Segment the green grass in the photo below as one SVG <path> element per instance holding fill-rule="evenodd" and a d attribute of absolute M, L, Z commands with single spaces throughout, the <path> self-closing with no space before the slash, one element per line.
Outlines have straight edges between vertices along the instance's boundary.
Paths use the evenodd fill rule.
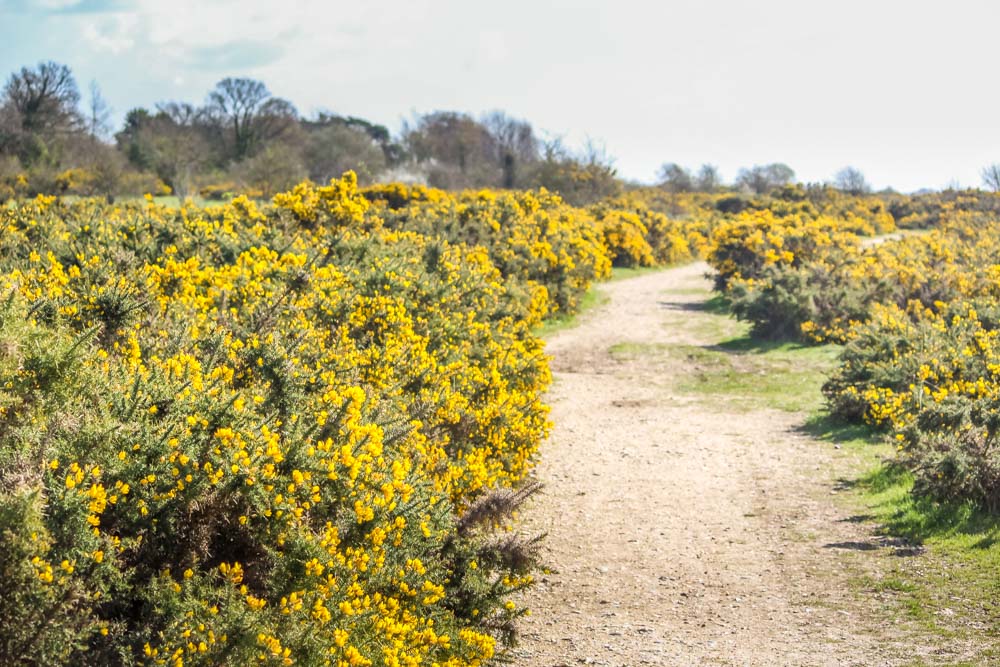
<path fill-rule="evenodd" d="M 708 314 L 730 316 L 730 300 L 721 294 L 716 294 L 703 303 L 702 311 Z"/>
<path fill-rule="evenodd" d="M 658 266 L 651 267 L 613 267 L 611 276 L 608 281 L 615 281 L 633 278 L 664 270 L 670 267 Z"/>
<path fill-rule="evenodd" d="M 621 360 L 634 360 L 641 357 L 680 366 L 675 387 L 684 393 L 701 395 L 713 402 L 725 396 L 727 410 L 734 407 L 748 410 L 762 407 L 794 412 L 804 412 L 818 409 L 822 403 L 820 388 L 828 373 L 833 367 L 839 350 L 834 346 L 811 347 L 790 343 L 765 343 L 745 336 L 720 341 L 717 345 L 646 345 L 630 343 L 615 345 L 609 350 L 612 356 Z"/>
<path fill-rule="evenodd" d="M 671 330 L 680 329 L 708 343 L 704 345 L 641 345 L 628 343 L 612 346 L 609 353 L 620 360 L 651 359 L 678 367 L 676 389 L 685 393 L 700 395 L 712 403 L 725 396 L 727 408 L 753 409 L 763 407 L 795 412 L 813 412 L 823 404 L 820 389 L 828 374 L 834 368 L 839 349 L 835 346 L 805 346 L 797 343 L 760 341 L 749 335 L 749 325 L 732 317 L 728 299 L 699 285 L 665 292 L 668 302 L 670 296 L 703 296 L 705 300 L 683 301 L 679 310 L 664 323 Z"/>
<path fill-rule="evenodd" d="M 866 596 L 876 595 L 883 601 L 886 619 L 908 621 L 945 641 L 960 642 L 973 646 L 979 653 L 974 661 L 953 664 L 991 664 L 1000 654 L 983 644 L 983 638 L 1000 639 L 1000 518 L 977 510 L 967 503 L 950 504 L 915 498 L 911 493 L 914 481 L 913 475 L 894 462 L 894 450 L 887 440 L 866 427 L 844 423 L 818 412 L 805 423 L 803 430 L 819 439 L 839 445 L 844 456 L 849 457 L 856 474 L 840 481 L 841 487 L 852 491 L 849 502 L 858 513 L 855 518 L 875 527 L 876 536 L 892 550 L 880 579 L 862 575 L 853 582 L 858 594 Z"/>
<path fill-rule="evenodd" d="M 822 405 L 821 387 L 833 365 L 840 350 L 834 346 L 812 347 L 789 343 L 761 343 L 749 337 L 726 340 L 712 350 L 717 363 L 705 367 L 680 385 L 682 390 L 738 398 L 753 405 L 794 412 L 814 410 Z"/>
<path fill-rule="evenodd" d="M 581 300 L 580 306 L 574 314 L 558 314 L 548 318 L 532 333 L 542 338 L 547 338 L 560 331 L 578 326 L 581 316 L 608 302 L 610 298 L 596 286 L 592 286 Z"/>
<path fill-rule="evenodd" d="M 912 476 L 883 465 L 860 480 L 860 498 L 884 536 L 904 545 L 896 550 L 904 555 L 891 565 L 881 583 L 881 591 L 891 593 L 889 597 L 903 617 L 944 638 L 975 640 L 982 634 L 1000 638 L 1000 550 L 997 546 L 998 527 L 996 517 L 988 517 L 967 506 L 945 506 L 914 498 L 910 493 Z M 886 589 L 886 581 L 892 583 L 891 590 Z"/>

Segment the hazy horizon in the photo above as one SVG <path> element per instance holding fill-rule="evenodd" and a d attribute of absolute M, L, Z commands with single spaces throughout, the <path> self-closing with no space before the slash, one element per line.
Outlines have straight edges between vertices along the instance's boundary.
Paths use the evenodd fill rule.
<path fill-rule="evenodd" d="M 280 6 L 219 1 L 159 3 L 151 0 L 0 0 L 0 19 L 5 27 L 0 50 L 0 71 L 4 75 L 49 59 L 71 66 L 85 99 L 89 82 L 95 79 L 114 111 L 116 125 L 128 109 L 174 99 L 200 104 L 217 80 L 231 75 L 261 79 L 275 95 L 289 99 L 304 116 L 323 110 L 366 118 L 398 131 L 404 118 L 438 109 L 480 113 L 498 108 L 532 123 L 540 134 L 560 135 L 577 147 L 588 137 L 605 146 L 622 178 L 652 183 L 660 164 L 672 161 L 693 169 L 704 163 L 716 164 L 726 181 L 732 181 L 739 168 L 772 162 L 786 162 L 803 182 L 828 181 L 845 165 L 858 167 L 874 187 L 909 191 L 950 185 L 979 187 L 981 167 L 1000 160 L 996 113 L 1000 92 L 988 85 L 991 33 L 1000 8 L 986 2 L 956 2 L 946 11 L 893 0 L 876 4 L 851 0 L 820 9 L 785 0 L 758 3 L 638 2 L 512 2 L 492 10 L 453 0 L 416 0 L 379 6 L 311 0 Z"/>

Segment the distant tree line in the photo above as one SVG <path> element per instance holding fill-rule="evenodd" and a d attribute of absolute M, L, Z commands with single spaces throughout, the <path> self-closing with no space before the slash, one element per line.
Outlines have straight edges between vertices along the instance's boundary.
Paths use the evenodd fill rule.
<path fill-rule="evenodd" d="M 556 190 L 575 203 L 585 203 L 618 193 L 623 188 L 610 159 L 593 145 L 581 151 L 571 151 L 558 139 L 541 139 L 529 123 L 496 110 L 477 118 L 465 113 L 442 111 L 414 116 L 396 137 L 384 126 L 363 119 L 324 112 L 307 119 L 289 101 L 272 95 L 263 82 L 244 78 L 226 78 L 216 84 L 201 105 L 169 100 L 150 108 L 133 108 L 125 114 L 123 127 L 112 133 L 109 124 L 111 113 L 96 84 L 90 86 L 88 99 L 83 99 L 69 66 L 47 62 L 11 73 L 0 96 L 0 193 L 64 192 L 113 195 L 155 192 L 213 197 L 239 191 L 268 196 L 306 178 L 322 183 L 352 168 L 363 183 L 390 178 L 451 189 L 479 187 L 510 188 L 544 187 Z"/>
<path fill-rule="evenodd" d="M 240 191 L 265 198 L 304 179 L 325 182 L 351 168 L 363 183 L 389 179 L 425 183 L 439 188 L 547 188 L 561 193 L 570 203 L 583 204 L 620 193 L 625 187 L 606 152 L 594 143 L 574 152 L 558 138 L 542 138 L 528 122 L 497 111 L 477 117 L 462 112 L 438 111 L 412 117 L 396 136 L 384 126 L 359 118 L 324 112 L 304 118 L 290 101 L 272 95 L 263 82 L 245 78 L 227 78 L 218 82 L 201 105 L 169 100 L 150 108 L 133 108 L 125 114 L 123 126 L 114 133 L 110 125 L 111 111 L 94 81 L 84 98 L 68 66 L 46 62 L 11 73 L 0 93 L 0 201 L 15 194 L 64 193 L 117 196 L 149 192 L 213 198 Z M 777 163 L 741 168 L 732 184 L 724 184 L 716 167 L 708 163 L 693 171 L 675 163 L 664 163 L 659 174 L 659 186 L 672 193 L 740 190 L 762 195 L 794 182 L 796 173 L 785 164 Z M 833 187 L 860 195 L 872 190 L 859 170 L 848 166 L 833 176 Z M 991 165 L 982 170 L 983 183 L 989 189 L 1000 190 L 1000 165 Z"/>
<path fill-rule="evenodd" d="M 659 186 L 671 192 L 716 192 L 722 190 L 740 190 L 759 195 L 771 192 L 795 182 L 795 171 L 784 163 L 773 163 L 740 169 L 733 184 L 729 186 L 723 183 L 718 170 L 714 165 L 704 164 L 695 172 L 675 163 L 665 163 L 659 170 Z M 837 172 L 831 183 L 833 187 L 848 193 L 857 195 L 869 193 L 871 189 L 861 171 L 854 167 L 846 167 Z"/>

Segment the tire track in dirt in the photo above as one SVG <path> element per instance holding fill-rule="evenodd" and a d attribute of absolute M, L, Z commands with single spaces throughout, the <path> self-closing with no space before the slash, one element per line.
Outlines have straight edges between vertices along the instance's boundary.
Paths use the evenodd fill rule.
<path fill-rule="evenodd" d="M 584 317 L 579 326 L 555 334 L 547 344 L 556 381 L 549 395 L 555 428 L 536 475 L 546 484 L 545 495 L 524 511 L 526 529 L 548 533 L 543 555 L 554 570 L 525 596 L 532 613 L 521 625 L 521 645 L 513 655 L 515 665 L 547 667 L 581 665 L 891 665 L 904 650 L 902 637 L 872 630 L 873 606 L 850 591 L 851 566 L 832 546 L 851 543 L 865 527 L 855 524 L 831 500 L 834 459 L 831 444 L 815 442 L 798 430 L 805 415 L 766 409 L 753 409 L 676 392 L 676 380 L 693 371 L 682 361 L 657 357 L 618 361 L 608 350 L 616 345 L 715 345 L 710 325 L 721 319 L 704 311 L 709 285 L 701 263 L 601 285 L 610 302 Z"/>

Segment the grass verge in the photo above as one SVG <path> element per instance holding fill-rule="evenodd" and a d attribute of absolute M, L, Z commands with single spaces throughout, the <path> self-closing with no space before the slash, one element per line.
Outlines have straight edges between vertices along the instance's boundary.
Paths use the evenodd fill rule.
<path fill-rule="evenodd" d="M 609 297 L 596 286 L 592 286 L 582 298 L 578 310 L 574 313 L 558 314 L 547 319 L 538 327 L 534 330 L 534 334 L 542 338 L 547 338 L 560 331 L 577 326 L 582 316 L 609 301 Z"/>
<path fill-rule="evenodd" d="M 821 413 L 810 418 L 802 429 L 817 438 L 838 444 L 846 457 L 851 457 L 854 476 L 840 480 L 840 486 L 853 491 L 846 497 L 858 513 L 854 519 L 875 525 L 876 544 L 889 549 L 892 556 L 880 577 L 860 576 L 853 582 L 859 594 L 874 595 L 883 603 L 887 622 L 908 621 L 948 642 L 967 644 L 976 655 L 973 660 L 952 663 L 962 665 L 1000 664 L 1000 652 L 992 647 L 1000 637 L 1000 528 L 1000 517 L 988 515 L 965 503 L 940 503 L 912 496 L 913 476 L 894 462 L 892 445 L 865 427 L 840 423 Z M 933 664 L 916 659 L 913 665 Z"/>
<path fill-rule="evenodd" d="M 672 267 L 660 266 L 653 266 L 651 267 L 613 267 L 611 276 L 608 282 L 613 282 L 641 276 L 664 270 Z"/>
<path fill-rule="evenodd" d="M 711 402 L 725 396 L 727 409 L 738 407 L 745 410 L 768 408 L 794 412 L 806 412 L 818 409 L 823 404 L 820 389 L 828 371 L 833 368 L 838 351 L 834 346 L 811 347 L 785 342 L 761 342 L 747 336 L 725 339 L 714 345 L 650 345 L 627 343 L 615 345 L 609 350 L 612 356 L 623 361 L 648 358 L 683 368 L 683 372 L 677 373 L 675 385 L 680 392 L 702 396 Z"/>

